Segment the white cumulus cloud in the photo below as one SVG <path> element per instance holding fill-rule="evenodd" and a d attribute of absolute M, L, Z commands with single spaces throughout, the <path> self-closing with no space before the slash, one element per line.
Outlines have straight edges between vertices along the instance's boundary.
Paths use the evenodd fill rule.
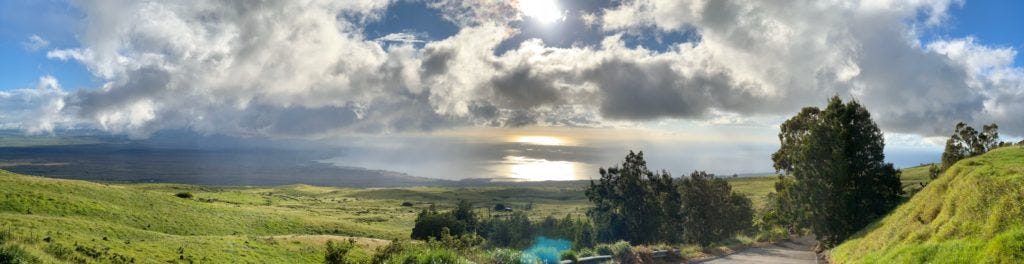
<path fill-rule="evenodd" d="M 388 1 L 232 1 L 80 2 L 86 21 L 80 47 L 48 51 L 48 58 L 79 61 L 106 83 L 100 87 L 72 92 L 63 97 L 60 115 L 87 121 L 110 131 L 141 136 L 166 128 L 183 128 L 213 133 L 314 138 L 339 133 L 384 133 L 431 130 L 456 126 L 585 126 L 664 119 L 681 119 L 730 124 L 761 117 L 776 120 L 809 105 L 820 105 L 831 95 L 856 98 L 867 106 L 885 131 L 929 136 L 946 134 L 957 121 L 998 122 L 1008 134 L 1024 134 L 1024 120 L 1014 115 L 1024 110 L 1022 70 L 1013 66 L 1015 49 L 984 46 L 970 38 L 919 43 L 920 30 L 945 23 L 948 8 L 957 1 L 886 1 L 630 0 L 596 13 L 585 14 L 588 26 L 603 30 L 603 41 L 555 48 L 536 38 L 497 55 L 495 49 L 520 31 L 514 25 L 519 13 L 505 1 L 432 1 L 427 4 L 460 27 L 457 35 L 430 41 L 403 32 L 368 40 L 361 27 L 379 18 L 389 5 Z M 661 51 L 626 44 L 628 37 L 652 30 L 659 32 L 695 32 L 698 40 L 673 44 Z"/>

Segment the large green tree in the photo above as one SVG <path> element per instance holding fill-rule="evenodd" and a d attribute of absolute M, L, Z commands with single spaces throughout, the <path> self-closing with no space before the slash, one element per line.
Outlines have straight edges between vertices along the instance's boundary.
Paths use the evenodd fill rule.
<path fill-rule="evenodd" d="M 660 182 L 663 177 L 649 170 L 643 156 L 643 152 L 635 153 L 630 151 L 621 167 L 603 168 L 599 170 L 601 177 L 597 183 L 592 181 L 586 192 L 587 197 L 596 205 L 587 212 L 600 226 L 600 238 L 606 241 L 610 240 L 621 239 L 635 243 L 642 243 L 658 241 L 665 232 L 663 210 L 658 194 L 653 191 L 650 182 L 655 181 Z"/>
<path fill-rule="evenodd" d="M 740 231 L 751 228 L 753 212 L 750 199 L 738 193 L 733 192 L 730 185 L 726 180 L 702 171 L 694 171 L 689 177 L 685 177 L 679 180 L 677 186 L 682 197 L 679 222 L 684 228 L 676 231 L 682 233 L 685 242 L 703 245 L 709 245 L 731 237 Z"/>
<path fill-rule="evenodd" d="M 830 247 L 844 240 L 876 219 L 888 213 L 900 201 L 901 187 L 898 170 L 884 160 L 884 139 L 880 130 L 871 118 L 870 113 L 856 101 L 845 103 L 838 97 L 832 97 L 824 110 L 814 107 L 805 108 L 781 125 L 779 150 L 771 156 L 776 169 L 793 176 L 795 180 L 793 195 L 810 211 L 808 216 L 812 231 L 825 246 Z"/>

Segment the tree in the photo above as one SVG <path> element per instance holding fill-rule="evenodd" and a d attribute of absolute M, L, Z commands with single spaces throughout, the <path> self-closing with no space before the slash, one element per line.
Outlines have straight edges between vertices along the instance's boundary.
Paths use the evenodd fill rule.
<path fill-rule="evenodd" d="M 657 175 L 648 169 L 642 152 L 636 153 L 629 151 L 621 167 L 601 168 L 598 172 L 602 175 L 597 184 L 593 180 L 586 191 L 587 198 L 596 206 L 588 210 L 588 214 L 598 224 L 601 231 L 599 238 L 604 241 L 625 240 L 634 243 L 642 243 L 658 241 L 669 231 L 664 228 L 665 218 L 659 195 L 654 189 L 670 192 L 675 189 L 671 187 L 671 176 L 666 173 Z M 665 186 L 667 180 L 669 188 Z"/>
<path fill-rule="evenodd" d="M 477 224 L 477 219 L 476 215 L 472 212 L 472 204 L 465 200 L 460 200 L 455 209 L 451 212 L 454 218 L 462 224 L 466 233 L 475 232 Z M 457 235 L 461 233 L 453 233 L 453 235 Z"/>
<path fill-rule="evenodd" d="M 455 237 L 476 232 L 478 223 L 477 217 L 472 210 L 472 204 L 464 200 L 460 200 L 455 209 L 444 213 L 438 212 L 434 206 L 423 210 L 417 217 L 412 231 L 411 238 L 415 239 L 426 240 L 430 238 L 440 238 L 443 230 L 447 228 L 451 235 Z"/>
<path fill-rule="evenodd" d="M 772 192 L 767 195 L 765 209 L 761 218 L 761 225 L 768 227 L 777 226 L 785 228 L 790 233 L 796 233 L 803 227 L 809 227 L 808 207 L 806 203 L 802 203 L 796 191 L 796 182 L 794 178 L 780 175 L 778 179 L 774 184 Z"/>
<path fill-rule="evenodd" d="M 741 230 L 750 229 L 753 212 L 750 199 L 732 191 L 728 181 L 702 171 L 695 171 L 687 178 L 680 179 L 677 186 L 682 197 L 679 222 L 684 228 L 676 231 L 681 231 L 684 242 L 706 245 L 726 239 L 734 235 Z"/>
<path fill-rule="evenodd" d="M 998 127 L 996 124 L 984 125 L 981 132 L 978 131 L 962 122 L 956 124 L 953 133 L 946 142 L 945 148 L 941 157 L 942 165 L 939 171 L 944 171 L 960 160 L 970 157 L 980 155 L 1000 146 Z"/>
<path fill-rule="evenodd" d="M 464 223 L 460 221 L 450 212 L 442 213 L 438 212 L 432 205 L 430 209 L 424 209 L 416 218 L 411 235 L 411 239 L 427 240 L 431 238 L 436 239 L 440 238 L 443 230 L 447 229 L 452 235 L 462 235 L 466 230 Z"/>
<path fill-rule="evenodd" d="M 832 97 L 824 111 L 814 107 L 803 108 L 799 113 L 782 124 L 779 136 L 781 147 L 771 156 L 776 170 L 792 175 L 795 180 L 794 193 L 798 202 L 806 206 L 812 231 L 825 246 L 830 247 L 842 241 L 874 220 L 886 214 L 898 204 L 902 191 L 898 171 L 889 163 L 884 162 L 884 139 L 880 130 L 872 120 L 868 111 L 856 101 L 845 103 L 837 97 Z"/>
<path fill-rule="evenodd" d="M 938 177 L 941 173 L 941 171 L 940 167 L 934 164 L 933 164 L 929 166 L 929 176 L 930 180 L 934 180 L 938 178 Z"/>

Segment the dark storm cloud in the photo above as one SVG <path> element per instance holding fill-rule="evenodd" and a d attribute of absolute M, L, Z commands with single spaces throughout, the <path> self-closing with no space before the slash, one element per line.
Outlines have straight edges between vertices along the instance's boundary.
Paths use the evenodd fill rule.
<path fill-rule="evenodd" d="M 517 109 L 529 109 L 537 106 L 556 103 L 560 101 L 561 93 L 554 85 L 553 78 L 547 78 L 531 71 L 530 66 L 518 66 L 511 70 L 500 74 L 492 78 L 488 85 L 493 88 L 500 105 L 510 108 Z"/>

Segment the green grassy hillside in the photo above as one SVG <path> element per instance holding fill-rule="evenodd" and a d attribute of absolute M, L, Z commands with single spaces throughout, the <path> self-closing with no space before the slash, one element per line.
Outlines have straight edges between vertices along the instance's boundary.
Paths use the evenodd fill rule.
<path fill-rule="evenodd" d="M 920 189 L 930 181 L 929 174 L 929 169 L 932 164 L 924 164 L 918 166 L 901 169 L 901 177 L 902 186 L 906 196 L 910 196 Z"/>
<path fill-rule="evenodd" d="M 355 237 L 362 246 L 361 254 L 367 254 L 375 247 L 393 238 L 408 238 L 416 215 L 421 209 L 434 205 L 442 209 L 451 208 L 460 198 L 475 203 L 479 214 L 486 216 L 493 204 L 500 203 L 525 212 L 536 221 L 550 215 L 583 214 L 590 205 L 580 186 L 572 187 L 482 187 L 345 188 L 293 185 L 274 187 L 233 187 L 172 184 L 118 184 L 56 179 L 22 175 L 0 170 L 0 264 L 4 255 L 21 255 L 45 263 L 76 262 L 83 263 L 108 263 L 134 259 L 136 263 L 187 263 L 191 261 L 222 263 L 313 263 L 322 261 L 324 242 Z M 763 196 L 769 192 L 776 177 L 728 178 L 736 190 L 747 195 L 757 204 L 762 204 Z M 193 198 L 178 198 L 175 193 L 189 192 Z M 407 201 L 413 206 L 401 206 Z"/>
<path fill-rule="evenodd" d="M 833 250 L 830 255 L 838 263 L 1024 263 L 1024 147 L 1008 147 L 994 150 L 980 156 L 960 161 L 885 218 L 873 224 Z"/>
<path fill-rule="evenodd" d="M 322 261 L 325 241 L 357 237 L 364 253 L 392 238 L 408 238 L 416 213 L 433 204 L 443 209 L 451 207 L 460 199 L 467 199 L 477 204 L 482 215 L 495 203 L 503 203 L 528 212 L 532 218 L 583 212 L 589 205 L 581 190 L 561 188 L 436 188 L 358 189 L 294 185 L 275 187 L 224 187 L 169 184 L 108 184 L 20 175 L 0 170 L 0 264 L 4 255 L 23 255 L 43 263 L 61 262 L 108 263 L 134 259 L 136 263 L 187 263 L 191 261 L 223 263 L 314 263 Z M 180 191 L 194 195 L 189 199 L 175 197 Z M 402 206 L 402 202 L 411 202 L 414 206 Z"/>

